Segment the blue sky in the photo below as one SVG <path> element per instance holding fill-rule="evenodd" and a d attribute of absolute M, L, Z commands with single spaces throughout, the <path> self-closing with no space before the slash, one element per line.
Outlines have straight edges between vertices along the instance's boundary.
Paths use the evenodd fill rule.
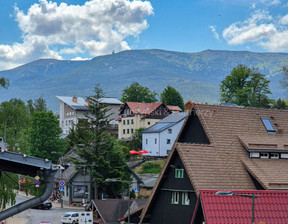
<path fill-rule="evenodd" d="M 110 54 L 113 50 L 117 52 L 130 49 L 160 49 L 187 52 L 199 52 L 207 49 L 222 50 L 247 50 L 257 52 L 288 52 L 288 6 L 287 1 L 279 0 L 168 0 L 135 1 L 131 0 L 68 0 L 64 1 L 54 0 L 27 1 L 19 0 L 1 0 L 0 15 L 0 70 L 8 69 L 41 58 L 71 59 L 78 60 L 88 59 L 101 55 Z"/>

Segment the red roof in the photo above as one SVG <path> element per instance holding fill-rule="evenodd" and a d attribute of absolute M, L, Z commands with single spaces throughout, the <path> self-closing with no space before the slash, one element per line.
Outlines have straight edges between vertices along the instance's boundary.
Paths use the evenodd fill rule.
<path fill-rule="evenodd" d="M 219 196 L 215 195 L 216 190 L 200 190 L 200 197 L 201 201 L 206 224 L 232 224 L 230 223 L 244 224 L 251 223 L 252 219 L 252 200 L 253 199 L 239 196 Z M 238 191 L 233 191 L 233 193 L 240 194 L 258 195 L 262 197 L 255 199 L 255 204 L 254 209 L 255 213 L 255 224 L 261 223 L 270 224 L 288 224 L 288 192 L 282 191 L 274 191 L 240 190 Z"/>
<path fill-rule="evenodd" d="M 182 109 L 178 106 L 167 106 L 168 109 L 172 111 L 182 111 Z"/>
<path fill-rule="evenodd" d="M 140 114 L 144 114 L 147 115 L 154 111 L 157 108 L 162 104 L 162 102 L 158 103 L 149 103 L 133 102 L 126 102 L 126 103 L 129 107 L 133 113 L 133 114 L 137 114 L 139 112 Z"/>

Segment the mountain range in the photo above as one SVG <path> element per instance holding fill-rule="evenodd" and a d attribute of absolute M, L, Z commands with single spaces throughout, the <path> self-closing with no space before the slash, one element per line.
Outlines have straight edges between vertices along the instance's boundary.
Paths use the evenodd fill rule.
<path fill-rule="evenodd" d="M 10 79 L 10 85 L 8 89 L 0 89 L 1 93 L 0 101 L 2 102 L 13 98 L 20 98 L 25 101 L 38 98 L 42 95 L 46 101 L 49 109 L 55 112 L 59 111 L 59 103 L 55 96 L 80 96 L 84 97 L 92 95 L 95 85 L 99 84 L 104 91 L 107 97 L 115 97 L 120 99 L 122 90 L 133 82 L 136 81 L 161 95 L 160 94 L 167 85 L 175 87 L 182 95 L 185 102 L 188 100 L 211 103 L 219 103 L 220 96 L 219 91 L 220 82 L 229 74 L 233 68 L 240 64 L 250 67 L 258 68 L 261 73 L 265 74 L 270 81 L 270 88 L 273 94 L 270 98 L 285 98 L 286 94 L 285 90 L 280 87 L 279 81 L 282 77 L 282 66 L 288 65 L 288 54 L 284 53 L 259 53 L 244 51 L 207 50 L 195 53 L 187 53 L 153 49 L 151 50 L 131 50 L 98 57 L 85 61 L 60 60 L 48 59 L 40 59 L 18 67 L 0 72 L 0 77 L 4 77 Z"/>

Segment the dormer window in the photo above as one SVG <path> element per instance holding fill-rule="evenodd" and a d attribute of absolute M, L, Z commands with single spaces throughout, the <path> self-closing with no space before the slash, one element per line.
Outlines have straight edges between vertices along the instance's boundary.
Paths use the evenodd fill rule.
<path fill-rule="evenodd" d="M 260 158 L 263 158 L 268 159 L 269 157 L 269 153 L 263 152 L 260 153 Z"/>
<path fill-rule="evenodd" d="M 271 153 L 270 156 L 271 159 L 279 159 L 279 153 Z"/>
<path fill-rule="evenodd" d="M 276 133 L 276 132 L 272 124 L 271 123 L 270 119 L 268 118 L 261 118 L 262 121 L 268 133 Z"/>

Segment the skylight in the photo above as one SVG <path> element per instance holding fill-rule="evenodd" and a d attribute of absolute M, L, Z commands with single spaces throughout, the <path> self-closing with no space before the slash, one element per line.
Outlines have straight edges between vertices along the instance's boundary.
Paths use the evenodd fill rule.
<path fill-rule="evenodd" d="M 268 133 L 276 133 L 276 132 L 272 124 L 271 123 L 270 119 L 268 118 L 261 118 L 262 121 Z"/>
<path fill-rule="evenodd" d="M 146 107 L 146 110 L 149 111 L 149 109 L 150 108 Z"/>

